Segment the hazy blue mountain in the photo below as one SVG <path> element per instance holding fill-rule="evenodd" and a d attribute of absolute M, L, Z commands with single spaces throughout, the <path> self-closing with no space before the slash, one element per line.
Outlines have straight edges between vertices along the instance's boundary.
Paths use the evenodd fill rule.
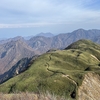
<path fill-rule="evenodd" d="M 50 49 L 62 49 L 66 47 L 72 43 L 76 41 L 82 39 L 84 39 L 95 40 L 93 39 L 99 36 L 100 36 L 100 30 L 93 29 L 91 30 L 77 29 L 79 30 L 76 30 L 70 33 L 61 34 L 51 37 L 46 37 L 40 36 L 32 37 L 29 41 L 28 39 L 28 44 L 34 49 L 40 51 L 42 53 L 43 53 L 49 50 Z M 99 39 L 98 42 L 96 43 L 99 43 Z"/>
<path fill-rule="evenodd" d="M 19 36 L 17 36 L 17 37 L 5 39 L 0 40 L 0 44 L 2 44 L 12 41 L 17 41 L 18 40 L 25 41 L 23 37 Z"/>
<path fill-rule="evenodd" d="M 0 41 L 0 72 L 1 74 L 8 70 L 16 63 L 21 59 L 27 57 L 27 56 L 30 57 L 36 54 L 41 54 L 47 52 L 49 50 L 63 49 L 72 43 L 78 40 L 83 39 L 88 39 L 93 41 L 97 43 L 100 43 L 100 30 L 93 29 L 91 30 L 77 29 L 79 30 L 76 30 L 70 33 L 60 34 L 52 37 L 36 36 L 35 36 L 28 40 L 24 40 L 24 38 L 19 36 L 14 38 L 12 38 L 5 40 Z"/>
<path fill-rule="evenodd" d="M 28 36 L 23 38 L 26 40 L 28 40 L 32 38 L 33 37 L 35 36 Z"/>
<path fill-rule="evenodd" d="M 44 32 L 38 34 L 35 36 L 40 36 L 49 37 L 53 37 L 55 35 L 49 32 L 47 33 L 42 33 Z"/>
<path fill-rule="evenodd" d="M 94 38 L 93 37 L 93 41 L 99 44 L 100 44 L 100 35 Z"/>

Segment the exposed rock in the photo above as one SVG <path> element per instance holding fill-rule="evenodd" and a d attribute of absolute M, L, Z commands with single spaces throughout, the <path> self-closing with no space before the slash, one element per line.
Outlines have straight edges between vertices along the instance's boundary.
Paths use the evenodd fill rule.
<path fill-rule="evenodd" d="M 77 100 L 99 100 L 100 98 L 100 76 L 97 74 L 93 73 L 89 73 L 87 74 L 86 74 L 83 81 L 81 86 L 79 87 L 78 94 L 79 99 Z"/>

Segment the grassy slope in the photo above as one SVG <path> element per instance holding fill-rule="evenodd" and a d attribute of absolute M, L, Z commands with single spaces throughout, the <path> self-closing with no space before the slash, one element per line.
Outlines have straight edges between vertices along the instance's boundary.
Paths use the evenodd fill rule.
<path fill-rule="evenodd" d="M 100 73 L 100 46 L 93 43 L 91 41 L 81 40 L 71 45 L 67 48 L 64 50 L 60 50 L 53 52 L 51 52 L 44 54 L 36 59 L 30 68 L 23 73 L 15 77 L 4 83 L 0 85 L 0 91 L 10 93 L 10 92 L 27 91 L 33 91 L 37 93 L 41 91 L 50 91 L 51 93 L 55 93 L 59 95 L 65 95 L 71 99 L 72 97 L 74 98 L 77 91 L 78 86 L 80 86 L 83 79 L 85 73 L 92 72 L 96 72 Z"/>

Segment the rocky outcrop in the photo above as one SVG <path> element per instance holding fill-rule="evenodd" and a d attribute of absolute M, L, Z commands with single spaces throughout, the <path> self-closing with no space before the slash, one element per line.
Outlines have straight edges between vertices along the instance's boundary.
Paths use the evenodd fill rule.
<path fill-rule="evenodd" d="M 78 100 L 99 100 L 100 98 L 100 75 L 93 73 L 89 73 L 87 74 L 86 74 L 83 81 L 81 86 L 79 87 L 78 92 Z"/>

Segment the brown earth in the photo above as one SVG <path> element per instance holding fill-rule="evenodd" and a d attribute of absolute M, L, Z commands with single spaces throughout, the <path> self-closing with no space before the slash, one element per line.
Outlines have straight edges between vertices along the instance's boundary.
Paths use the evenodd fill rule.
<path fill-rule="evenodd" d="M 89 73 L 87 74 L 86 74 L 83 81 L 81 86 L 79 87 L 78 91 L 78 95 L 79 99 L 77 100 L 100 100 L 100 76 L 97 74 L 93 73 Z"/>

